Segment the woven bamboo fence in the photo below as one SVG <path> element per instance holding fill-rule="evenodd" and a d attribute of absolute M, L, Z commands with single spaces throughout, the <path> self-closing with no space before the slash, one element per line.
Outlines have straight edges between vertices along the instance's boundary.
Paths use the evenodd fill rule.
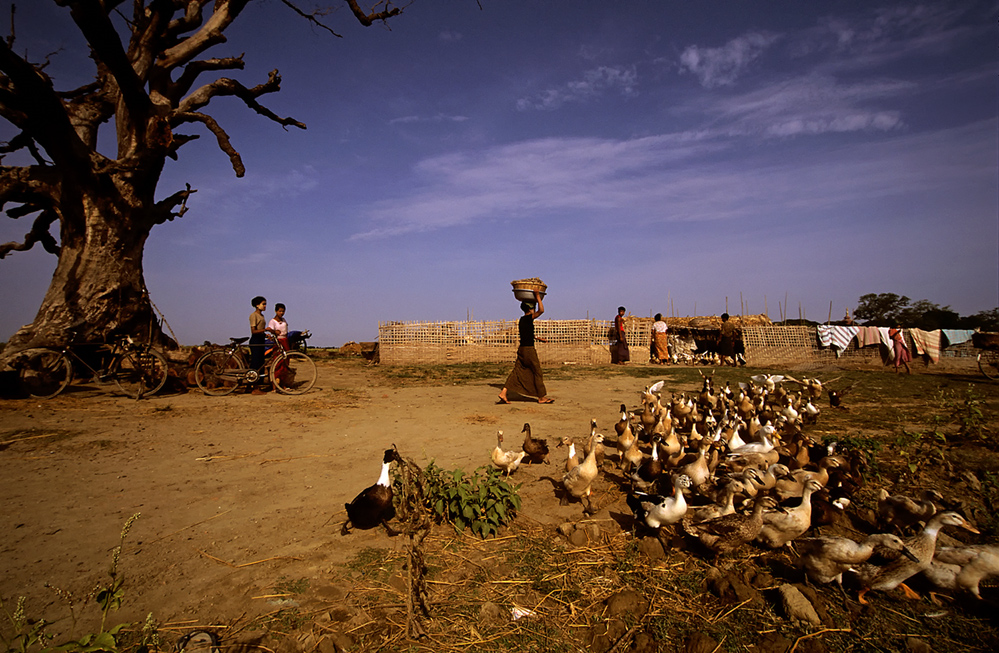
<path fill-rule="evenodd" d="M 381 363 L 390 365 L 492 362 L 513 362 L 518 344 L 518 324 L 516 320 L 499 321 L 429 322 L 388 322 L 379 324 L 379 353 Z M 855 341 L 844 351 L 837 353 L 832 349 L 819 347 L 816 328 L 812 326 L 776 326 L 763 315 L 732 317 L 741 331 L 747 360 L 752 366 L 823 365 L 845 358 L 848 362 L 881 364 L 881 352 L 878 346 L 858 348 Z M 539 357 L 544 364 L 605 364 L 610 362 L 610 343 L 608 332 L 613 325 L 611 320 L 539 320 L 535 322 L 536 335 L 548 341 L 535 344 Z M 721 322 L 717 316 L 667 318 L 670 333 L 681 337 L 712 338 Z M 626 323 L 626 335 L 632 351 L 632 361 L 639 363 L 646 361 L 653 319 L 629 317 Z M 943 351 L 942 358 L 974 358 L 976 351 L 969 342 Z M 910 350 L 915 351 L 910 339 Z"/>

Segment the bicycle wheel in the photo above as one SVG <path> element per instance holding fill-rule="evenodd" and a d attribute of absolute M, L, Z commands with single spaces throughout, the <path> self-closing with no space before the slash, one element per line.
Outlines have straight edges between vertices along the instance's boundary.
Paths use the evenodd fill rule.
<path fill-rule="evenodd" d="M 224 396 L 232 393 L 239 384 L 244 368 L 243 362 L 237 354 L 219 350 L 205 353 L 197 362 L 195 368 L 195 380 L 197 385 L 205 394 L 213 396 Z"/>
<path fill-rule="evenodd" d="M 313 360 L 301 352 L 293 351 L 274 359 L 270 367 L 270 376 L 275 389 L 284 394 L 291 394 L 296 395 L 303 394 L 308 391 L 314 386 L 317 376 L 317 369 Z"/>
<path fill-rule="evenodd" d="M 992 380 L 999 380 L 999 351 L 991 350 L 986 350 L 979 353 L 977 358 L 979 368 L 983 375 Z"/>
<path fill-rule="evenodd" d="M 151 349 L 143 351 L 127 351 L 121 354 L 116 360 L 112 371 L 115 383 L 124 394 L 135 399 L 158 392 L 166 383 L 168 372 L 168 366 L 164 357 L 157 351 Z"/>
<path fill-rule="evenodd" d="M 73 371 L 72 362 L 63 353 L 48 349 L 29 349 L 19 355 L 16 362 L 21 387 L 31 396 L 37 398 L 52 398 L 60 393 L 68 386 L 72 379 Z"/>

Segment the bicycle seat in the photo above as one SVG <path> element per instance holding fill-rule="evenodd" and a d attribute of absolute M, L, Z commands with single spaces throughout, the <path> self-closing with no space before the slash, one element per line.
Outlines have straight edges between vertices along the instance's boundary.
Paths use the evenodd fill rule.
<path fill-rule="evenodd" d="M 230 338 L 231 344 L 236 345 L 241 344 L 247 342 L 249 339 L 249 337 L 243 337 L 239 338 Z"/>

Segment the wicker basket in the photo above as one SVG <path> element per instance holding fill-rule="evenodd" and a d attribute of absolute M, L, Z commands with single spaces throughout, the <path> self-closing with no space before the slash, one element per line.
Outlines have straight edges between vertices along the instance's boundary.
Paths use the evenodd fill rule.
<path fill-rule="evenodd" d="M 546 293 L 547 285 L 537 278 L 511 281 L 515 297 L 520 301 L 534 301 L 534 292 L 536 292 L 543 298 Z"/>

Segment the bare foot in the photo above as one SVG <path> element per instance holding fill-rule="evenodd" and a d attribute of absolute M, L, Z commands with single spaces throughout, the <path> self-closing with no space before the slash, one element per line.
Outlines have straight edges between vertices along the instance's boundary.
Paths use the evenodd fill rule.
<path fill-rule="evenodd" d="M 538 400 L 539 405 L 540 404 L 550 404 L 555 402 L 554 398 L 544 397 Z"/>

